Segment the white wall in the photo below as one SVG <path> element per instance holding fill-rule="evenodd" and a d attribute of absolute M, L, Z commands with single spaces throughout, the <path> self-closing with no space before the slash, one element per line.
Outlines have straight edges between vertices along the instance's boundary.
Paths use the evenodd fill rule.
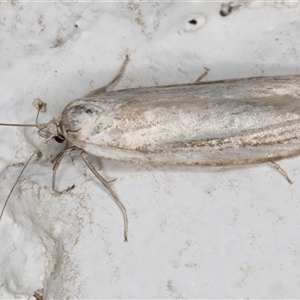
<path fill-rule="evenodd" d="M 51 190 L 51 160 L 61 148 L 53 143 L 42 148 L 43 157 L 35 160 L 28 166 L 12 195 L 0 225 L 0 298 L 31 297 L 38 289 L 44 289 L 44 299 L 81 298 L 286 298 L 298 297 L 300 291 L 299 264 L 300 158 L 285 160 L 280 163 L 294 181 L 291 187 L 280 174 L 267 165 L 229 169 L 152 167 L 102 161 L 101 174 L 108 178 L 118 178 L 113 187 L 127 208 L 129 219 L 129 243 L 123 243 L 123 223 L 121 213 L 108 193 L 95 179 L 76 153 L 64 160 L 58 174 L 60 188 L 75 184 L 76 188 L 69 193 L 57 197 Z M 131 58 L 123 78 L 116 84 L 115 89 L 192 82 L 207 68 L 211 69 L 205 80 L 299 73 L 300 47 L 299 3 L 286 1 L 266 1 L 242 3 L 232 2 L 237 9 L 224 18 L 220 14 L 221 2 L 182 3 L 178 2 L 154 3 L 129 2 L 93 3 L 49 3 L 12 1 L 0 4 L 0 122 L 31 123 L 35 121 L 36 110 L 31 103 L 37 96 L 48 104 L 48 111 L 40 117 L 43 122 L 59 116 L 66 103 L 110 81 L 120 67 L 127 53 Z M 2 171 L 0 181 L 1 207 L 25 161 L 42 141 L 35 128 L 15 128 L 1 127 L 0 166 Z M 190 20 L 197 20 L 197 25 L 190 24 Z M 93 164 L 101 166 L 96 158 Z"/>

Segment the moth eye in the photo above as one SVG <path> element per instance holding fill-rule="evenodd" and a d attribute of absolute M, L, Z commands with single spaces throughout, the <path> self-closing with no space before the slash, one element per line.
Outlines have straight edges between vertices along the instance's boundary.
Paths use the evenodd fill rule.
<path fill-rule="evenodd" d="M 93 113 L 92 112 L 92 110 L 90 109 L 86 109 L 85 112 L 89 114 Z"/>
<path fill-rule="evenodd" d="M 55 136 L 54 138 L 57 143 L 63 143 L 65 140 L 63 137 L 59 136 Z"/>

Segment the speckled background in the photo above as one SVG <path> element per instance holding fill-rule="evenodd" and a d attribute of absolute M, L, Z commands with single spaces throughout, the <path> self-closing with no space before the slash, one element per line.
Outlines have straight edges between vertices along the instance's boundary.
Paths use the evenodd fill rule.
<path fill-rule="evenodd" d="M 159 168 L 104 161 L 94 158 L 93 163 L 104 177 L 117 179 L 113 186 L 127 209 L 129 218 L 129 243 L 123 243 L 123 223 L 121 213 L 108 193 L 95 179 L 76 153 L 64 160 L 58 173 L 59 188 L 75 184 L 75 188 L 69 193 L 59 196 L 51 191 L 51 160 L 61 148 L 53 142 L 41 148 L 43 156 L 33 161 L 27 168 L 12 195 L 0 225 L 0 298 L 37 298 L 40 293 L 45 299 L 138 298 L 297 298 L 300 293 L 299 263 L 300 255 L 300 201 L 300 158 L 286 160 L 279 163 L 295 182 L 291 187 L 280 174 L 267 165 L 229 169 L 207 168 Z M 287 1 L 231 2 L 231 8 L 220 2 L 182 3 L 178 2 L 158 3 L 127 2 L 95 3 L 53 3 L 11 1 L 0 3 L 0 118 L 0 122 L 31 123 L 35 121 L 36 110 L 32 103 L 37 96 L 48 104 L 48 111 L 41 116 L 41 121 L 46 122 L 59 114 L 68 102 L 110 82 L 122 64 L 127 53 L 131 58 L 124 75 L 114 89 L 193 82 L 207 67 L 211 70 L 205 80 L 268 75 L 299 74 L 300 4 Z M 1 207 L 25 161 L 42 141 L 35 128 L 15 128 L 1 127 L 0 168 Z"/>

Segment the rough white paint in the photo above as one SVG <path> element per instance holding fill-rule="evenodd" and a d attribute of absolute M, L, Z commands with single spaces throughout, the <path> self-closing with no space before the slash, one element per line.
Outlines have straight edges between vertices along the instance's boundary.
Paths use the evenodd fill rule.
<path fill-rule="evenodd" d="M 60 148 L 51 144 L 43 149 L 43 158 L 35 161 L 28 167 L 13 194 L 0 226 L 0 298 L 29 298 L 37 290 L 44 289 L 44 299 L 59 298 L 291 298 L 300 295 L 299 272 L 300 246 L 299 231 L 300 159 L 296 158 L 280 163 L 296 183 L 292 187 L 269 166 L 229 169 L 185 168 L 153 168 L 102 161 L 102 174 L 109 178 L 117 178 L 114 188 L 127 208 L 129 217 L 129 243 L 123 243 L 123 223 L 121 214 L 111 198 L 75 155 L 63 161 L 59 174 L 59 184 L 61 188 L 75 183 L 76 188 L 64 196 L 56 196 L 51 189 L 51 159 Z M 300 4 L 292 1 L 248 2 L 224 18 L 218 14 L 222 3 L 143 3 L 137 2 L 87 3 L 22 3 L 14 1 L 10 3 L 0 3 L 0 65 L 0 122 L 34 123 L 36 111 L 31 102 L 37 97 L 48 103 L 48 111 L 41 118 L 44 122 L 58 115 L 68 102 L 109 81 L 116 73 L 128 52 L 131 60 L 124 76 L 115 87 L 122 88 L 194 81 L 207 66 L 211 70 L 206 80 L 261 75 L 299 74 L 299 22 Z M 41 141 L 34 129 L 18 129 L 1 127 L 0 166 L 2 171 L 0 183 L 2 205 L 24 162 Z M 94 158 L 94 164 L 100 168 L 99 160 Z M 198 21 L 195 25 L 188 23 L 193 19 Z"/>

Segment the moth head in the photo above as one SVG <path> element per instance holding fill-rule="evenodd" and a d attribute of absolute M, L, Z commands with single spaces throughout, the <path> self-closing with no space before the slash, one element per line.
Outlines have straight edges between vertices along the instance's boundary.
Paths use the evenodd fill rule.
<path fill-rule="evenodd" d="M 55 141 L 59 143 L 63 143 L 66 139 L 61 129 L 60 122 L 60 120 L 55 118 L 53 118 L 50 122 L 46 123 L 37 124 L 38 130 L 39 128 L 38 134 L 42 137 L 46 139 L 53 137 Z"/>

